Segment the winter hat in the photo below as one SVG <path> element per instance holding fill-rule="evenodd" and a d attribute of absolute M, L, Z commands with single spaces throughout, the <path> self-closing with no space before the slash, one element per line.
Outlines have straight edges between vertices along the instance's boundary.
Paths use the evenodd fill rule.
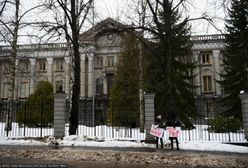
<path fill-rule="evenodd" d="M 162 117 L 163 116 L 159 115 L 158 114 L 157 119 L 161 119 Z"/>

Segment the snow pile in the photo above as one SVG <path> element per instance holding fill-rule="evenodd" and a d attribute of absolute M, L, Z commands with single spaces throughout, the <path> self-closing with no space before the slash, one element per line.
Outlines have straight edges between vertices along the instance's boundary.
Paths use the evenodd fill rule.
<path fill-rule="evenodd" d="M 221 142 L 217 142 L 213 141 L 214 142 L 198 141 L 187 141 L 183 142 L 180 142 L 180 148 L 186 150 L 190 150 L 207 151 L 214 151 L 225 152 L 242 153 L 248 153 L 248 147 L 235 145 L 222 143 Z"/>
<path fill-rule="evenodd" d="M 71 136 L 67 136 L 62 139 L 64 140 L 59 140 L 59 145 L 62 146 L 73 146 L 92 147 L 151 147 L 151 145 L 139 142 L 139 141 L 134 142 L 130 141 L 122 141 L 106 140 L 105 141 L 103 137 L 85 136 L 82 136 L 72 135 Z"/>

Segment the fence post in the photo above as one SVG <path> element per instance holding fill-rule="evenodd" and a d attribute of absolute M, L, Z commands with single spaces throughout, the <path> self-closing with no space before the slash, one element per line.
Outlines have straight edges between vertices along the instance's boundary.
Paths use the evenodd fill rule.
<path fill-rule="evenodd" d="M 243 126 L 245 133 L 245 138 L 248 139 L 248 93 L 246 92 L 240 92 L 240 95 L 239 96 L 241 100 L 242 114 L 243 122 Z"/>
<path fill-rule="evenodd" d="M 66 95 L 62 90 L 62 88 L 61 88 L 55 93 L 54 98 L 54 137 L 56 138 L 60 138 L 64 137 L 65 133 L 65 125 L 66 107 Z"/>
<path fill-rule="evenodd" d="M 148 143 L 154 143 L 155 141 L 154 136 L 150 135 L 150 133 L 151 125 L 154 124 L 155 119 L 155 115 L 154 102 L 155 94 L 153 93 L 147 93 L 145 94 L 144 94 L 145 110 L 145 123 L 146 137 L 145 142 Z"/>

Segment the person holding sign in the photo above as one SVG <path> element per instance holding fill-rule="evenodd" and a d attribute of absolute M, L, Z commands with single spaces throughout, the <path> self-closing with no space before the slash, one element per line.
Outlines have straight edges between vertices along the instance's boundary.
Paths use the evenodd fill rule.
<path fill-rule="evenodd" d="M 176 142 L 177 150 L 180 150 L 179 147 L 178 137 L 180 132 L 181 131 L 177 128 L 181 126 L 180 122 L 177 120 L 175 115 L 173 115 L 171 116 L 170 117 L 166 124 L 167 128 L 166 126 L 166 130 L 168 133 L 169 139 L 171 142 L 171 149 L 173 149 L 173 141 L 175 140 Z"/>
<path fill-rule="evenodd" d="M 160 128 L 160 133 L 161 131 L 160 136 L 156 136 L 156 147 L 158 150 L 159 140 L 160 142 L 161 147 L 163 150 L 163 135 L 164 131 L 163 128 L 165 127 L 165 123 L 162 122 L 162 116 L 160 115 L 159 114 L 156 118 L 155 122 L 155 126 L 158 128 Z"/>

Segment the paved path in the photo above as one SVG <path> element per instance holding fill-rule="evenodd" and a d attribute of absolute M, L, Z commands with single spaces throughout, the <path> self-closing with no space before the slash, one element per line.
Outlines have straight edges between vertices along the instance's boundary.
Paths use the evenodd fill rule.
<path fill-rule="evenodd" d="M 71 162 L 73 161 L 68 162 L 60 161 L 51 161 L 39 159 L 37 160 L 27 160 L 11 158 L 12 159 L 1 159 L 0 162 L 0 167 L 11 168 L 192 168 L 188 166 L 170 166 L 163 164 L 147 164 L 143 165 L 127 163 L 111 163 L 97 162 L 77 161 Z"/>
<path fill-rule="evenodd" d="M 5 168 L 10 167 L 10 164 L 15 165 L 11 168 L 18 168 L 18 164 L 20 167 L 24 164 L 30 164 L 35 166 L 35 164 L 41 165 L 41 167 L 36 166 L 36 168 L 44 168 L 44 165 L 50 165 L 50 168 L 59 168 L 59 165 L 69 165 L 66 167 L 79 168 L 143 168 L 180 168 L 178 167 L 187 168 L 195 167 L 202 168 L 206 168 L 239 167 L 248 168 L 248 154 L 244 154 L 221 152 L 214 152 L 192 151 L 181 150 L 179 151 L 175 150 L 161 149 L 157 150 L 153 148 L 110 148 L 88 147 L 61 147 L 57 148 L 45 146 L 0 146 L 0 165 L 6 164 Z"/>

